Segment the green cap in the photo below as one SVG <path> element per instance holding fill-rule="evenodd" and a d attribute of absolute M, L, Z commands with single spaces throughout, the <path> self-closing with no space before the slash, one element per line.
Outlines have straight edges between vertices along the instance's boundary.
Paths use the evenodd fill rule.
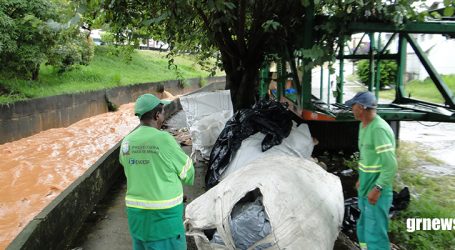
<path fill-rule="evenodd" d="M 144 94 L 139 97 L 136 101 L 135 106 L 135 115 L 140 117 L 147 112 L 151 111 L 152 110 L 160 104 L 164 104 L 161 100 L 154 95 L 152 94 Z"/>

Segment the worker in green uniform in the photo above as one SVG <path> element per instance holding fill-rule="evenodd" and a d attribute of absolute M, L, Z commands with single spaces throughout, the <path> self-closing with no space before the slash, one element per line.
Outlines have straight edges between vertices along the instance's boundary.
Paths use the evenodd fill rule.
<path fill-rule="evenodd" d="M 358 192 L 358 204 L 361 212 L 360 217 L 357 222 L 357 235 L 361 249 L 376 250 L 383 250 L 390 249 L 390 243 L 387 232 L 388 230 L 388 214 L 393 200 L 392 186 L 397 168 L 397 164 L 395 152 L 396 144 L 393 131 L 386 121 L 376 114 L 377 102 L 375 96 L 370 92 L 359 92 L 351 99 L 345 103 L 352 108 L 355 119 L 360 121 L 358 145 L 360 153 L 359 168 L 359 179 L 356 184 Z"/>
<path fill-rule="evenodd" d="M 194 168 L 191 158 L 186 155 L 172 136 L 167 132 L 160 130 L 164 120 L 164 105 L 157 97 L 151 94 L 146 94 L 139 97 L 134 105 L 135 113 L 140 119 L 140 126 L 124 138 L 121 144 L 120 155 L 120 162 L 124 168 L 127 181 L 126 203 L 129 229 L 132 237 L 134 250 L 151 249 L 165 250 L 170 249 L 175 250 L 186 249 L 186 241 L 183 223 L 183 192 L 182 183 L 192 185 L 194 180 Z"/>

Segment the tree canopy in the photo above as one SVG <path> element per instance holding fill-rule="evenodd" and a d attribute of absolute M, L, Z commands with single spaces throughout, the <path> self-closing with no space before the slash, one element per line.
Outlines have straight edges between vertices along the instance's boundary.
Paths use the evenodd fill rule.
<path fill-rule="evenodd" d="M 1 65 L 0 72 L 11 77 L 16 77 L 37 80 L 41 63 L 47 63 L 57 67 L 59 71 L 65 71 L 78 64 L 87 64 L 93 56 L 93 47 L 85 37 L 81 37 L 78 22 L 70 17 L 75 13 L 65 1 L 37 0 L 32 1 L 24 0 L 6 0 L 0 2 L 0 61 Z"/>
<path fill-rule="evenodd" d="M 227 88 L 231 90 L 232 99 L 235 108 L 249 107 L 253 102 L 258 84 L 258 73 L 265 60 L 267 55 L 273 55 L 306 58 L 306 67 L 310 67 L 333 60 L 339 37 L 343 34 L 347 23 L 363 20 L 386 22 L 401 24 L 404 20 L 419 17 L 411 6 L 412 1 L 349 0 L 345 1 L 331 0 L 293 0 L 287 1 L 261 0 L 237 0 L 233 1 L 215 0 L 160 0 L 154 1 L 119 0 L 115 1 L 105 1 L 102 5 L 106 20 L 121 38 L 139 38 L 145 34 L 155 36 L 170 43 L 172 51 L 198 52 L 202 58 L 215 55 L 220 60 L 220 66 L 225 70 L 227 79 Z M 304 33 L 312 33 L 311 40 L 305 47 Z M 309 15 L 314 15 L 315 19 L 310 21 Z"/>

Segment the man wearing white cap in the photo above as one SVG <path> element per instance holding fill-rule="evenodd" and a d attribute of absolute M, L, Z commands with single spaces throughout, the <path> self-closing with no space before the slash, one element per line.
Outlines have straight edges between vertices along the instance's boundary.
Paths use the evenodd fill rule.
<path fill-rule="evenodd" d="M 186 242 L 183 224 L 183 194 L 182 183 L 192 185 L 194 180 L 194 168 L 191 158 L 186 155 L 175 140 L 169 133 L 160 130 L 164 119 L 164 110 L 162 101 L 152 94 L 146 94 L 139 97 L 135 104 L 135 113 L 140 119 L 141 125 L 122 140 L 120 154 L 120 162 L 124 168 L 127 181 L 127 191 L 125 199 L 126 204 L 129 229 L 132 237 L 134 250 L 150 250 L 154 249 L 171 250 L 181 250 L 186 249 Z"/>
<path fill-rule="evenodd" d="M 387 232 L 388 230 L 388 214 L 393 200 L 392 186 L 397 168 L 397 163 L 395 153 L 396 145 L 393 131 L 386 121 L 376 114 L 377 102 L 375 96 L 370 92 L 361 92 L 356 94 L 353 98 L 344 104 L 352 108 L 355 119 L 360 121 L 358 147 L 360 152 L 359 169 L 359 179 L 356 184 L 358 192 L 358 202 L 361 213 L 357 223 L 357 235 L 361 249 L 376 250 L 381 250 L 390 249 L 390 243 Z"/>

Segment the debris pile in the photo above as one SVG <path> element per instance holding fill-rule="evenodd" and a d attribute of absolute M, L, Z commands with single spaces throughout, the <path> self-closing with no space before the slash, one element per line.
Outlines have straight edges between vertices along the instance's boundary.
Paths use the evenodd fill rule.
<path fill-rule="evenodd" d="M 248 244 L 252 250 L 268 247 L 283 249 L 298 249 L 305 245 L 308 249 L 332 249 L 342 223 L 344 211 L 342 188 L 339 178 L 327 172 L 311 160 L 297 157 L 280 155 L 257 159 L 246 166 L 232 173 L 211 189 L 188 205 L 185 214 L 185 223 L 187 230 L 187 235 L 194 237 L 198 249 L 212 249 L 216 248 L 235 249 L 245 249 Z M 257 199 L 262 200 L 264 217 L 246 215 L 249 209 L 245 208 L 242 213 L 238 213 L 236 207 L 242 207 L 249 202 L 255 203 Z M 246 233 L 249 227 L 234 225 L 240 216 L 245 216 L 244 221 L 256 221 L 252 232 Z M 240 243 L 236 235 L 250 234 L 256 236 L 248 243 Z M 270 234 L 267 230 L 266 221 L 270 222 Z M 263 228 L 262 233 L 256 233 L 257 228 Z M 261 213 L 262 209 L 258 209 L 253 215 Z M 260 202 L 255 205 L 261 206 Z"/>

